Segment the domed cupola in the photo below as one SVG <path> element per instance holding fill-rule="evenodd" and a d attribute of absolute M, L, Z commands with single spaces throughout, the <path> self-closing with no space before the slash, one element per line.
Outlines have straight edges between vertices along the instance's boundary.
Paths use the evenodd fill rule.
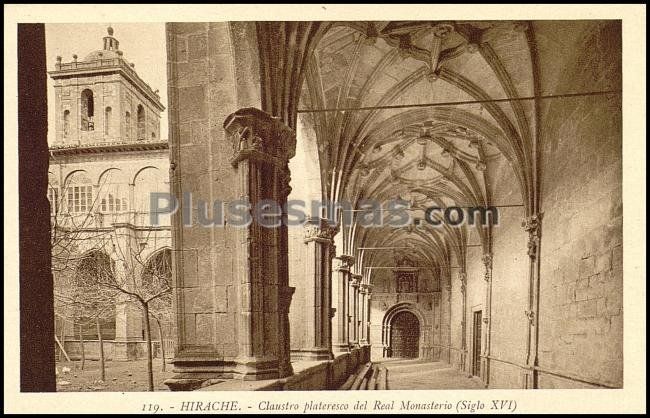
<path fill-rule="evenodd" d="M 113 37 L 114 30 L 110 25 L 107 29 L 108 35 L 103 38 L 103 49 L 101 50 L 94 51 L 87 55 L 84 61 L 93 61 L 102 59 L 106 59 L 123 58 L 121 51 L 119 51 L 119 41 Z"/>

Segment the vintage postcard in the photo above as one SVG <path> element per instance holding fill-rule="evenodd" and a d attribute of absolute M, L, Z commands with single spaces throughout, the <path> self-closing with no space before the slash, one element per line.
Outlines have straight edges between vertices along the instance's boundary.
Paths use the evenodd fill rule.
<path fill-rule="evenodd" d="M 98 413 L 270 413 L 645 413 L 645 12 L 645 5 L 295 5 L 5 5 L 5 365 L 5 407 L 8 412 Z"/>

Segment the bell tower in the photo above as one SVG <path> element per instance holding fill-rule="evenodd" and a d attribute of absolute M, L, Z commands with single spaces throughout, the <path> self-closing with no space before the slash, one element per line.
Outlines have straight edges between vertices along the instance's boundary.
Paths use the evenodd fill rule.
<path fill-rule="evenodd" d="M 120 49 L 112 27 L 107 27 L 107 36 L 103 37 L 103 48 L 90 53 L 81 61 L 75 53 L 71 62 L 63 62 L 62 56 L 57 57 L 55 70 L 48 72 L 55 83 L 56 133 L 54 143 L 49 146 L 78 147 L 123 144 L 127 143 L 160 141 L 160 114 L 164 109 L 159 97 L 158 90 L 154 90 L 137 75 L 133 63 L 129 63 Z"/>

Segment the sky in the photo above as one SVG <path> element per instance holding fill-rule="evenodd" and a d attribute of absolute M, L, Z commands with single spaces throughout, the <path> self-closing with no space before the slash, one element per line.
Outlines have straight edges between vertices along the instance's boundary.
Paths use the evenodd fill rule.
<path fill-rule="evenodd" d="M 103 49 L 103 37 L 107 35 L 107 26 L 112 26 L 114 30 L 113 36 L 119 41 L 119 47 L 124 53 L 124 58 L 128 61 L 135 64 L 135 70 L 142 79 L 154 90 L 159 89 L 160 98 L 163 105 L 168 108 L 166 80 L 166 50 L 165 23 L 122 23 L 76 23 L 68 24 L 56 23 L 45 25 L 47 71 L 55 70 L 56 56 L 61 55 L 63 63 L 73 61 L 72 54 L 78 54 L 78 60 L 83 60 L 90 52 Z M 48 77 L 48 120 L 50 125 L 48 131 L 48 142 L 51 142 L 55 134 L 53 122 L 55 118 L 55 108 L 54 81 Z M 168 136 L 168 126 L 167 109 L 161 115 L 161 137 L 165 140 Z"/>

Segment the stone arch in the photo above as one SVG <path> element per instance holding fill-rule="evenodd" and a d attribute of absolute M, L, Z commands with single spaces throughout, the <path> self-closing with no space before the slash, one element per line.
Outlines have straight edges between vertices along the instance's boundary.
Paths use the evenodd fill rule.
<path fill-rule="evenodd" d="M 419 335 L 418 346 L 419 350 L 418 357 L 422 356 L 422 352 L 425 345 L 425 334 L 424 330 L 428 327 L 425 317 L 415 305 L 415 304 L 408 302 L 401 302 L 390 307 L 386 312 L 382 321 L 382 335 L 383 357 L 392 357 L 392 349 L 391 345 L 392 327 L 393 322 L 400 313 L 407 312 L 413 315 L 417 318 L 419 325 Z"/>
<path fill-rule="evenodd" d="M 103 339 L 110 340 L 115 339 L 116 321 L 115 299 L 113 292 L 103 292 L 107 289 L 101 284 L 113 280 L 115 272 L 113 260 L 103 249 L 91 248 L 80 255 L 75 263 L 73 275 L 71 282 L 65 285 L 74 286 L 79 298 L 83 298 L 85 303 L 81 304 L 82 309 L 73 313 L 73 322 L 77 323 L 77 333 L 81 330 L 85 340 L 98 338 L 97 325 L 96 321 L 99 320 Z"/>
<path fill-rule="evenodd" d="M 115 175 L 116 174 L 113 173 L 118 172 L 123 174 L 123 170 L 119 168 L 115 167 L 109 167 L 102 171 L 99 175 L 97 181 L 96 186 L 101 188 L 103 184 L 109 184 L 113 179 Z"/>
<path fill-rule="evenodd" d="M 172 295 L 171 291 L 172 279 L 172 249 L 168 246 L 156 249 L 145 258 L 140 276 L 140 281 L 143 293 L 147 295 L 151 295 L 159 293 L 165 289 L 169 289 L 167 293 L 163 293 L 153 301 L 150 307 L 150 314 L 153 319 L 152 328 L 152 338 L 159 338 L 162 331 L 162 338 L 169 337 L 171 334 L 174 316 L 172 310 Z M 142 329 L 146 328 L 144 322 L 146 319 L 143 313 L 142 318 Z"/>
<path fill-rule="evenodd" d="M 81 169 L 77 169 L 79 170 L 74 170 L 66 174 L 63 181 L 63 186 L 65 187 L 75 180 L 75 176 L 76 176 L 81 173 L 85 173 L 86 177 L 89 174 L 87 170 Z"/>
<path fill-rule="evenodd" d="M 323 262 L 329 259 L 329 254 L 333 249 L 330 241 L 333 237 L 332 232 L 321 219 L 321 214 L 312 210 L 312 203 L 320 204 L 323 199 L 323 188 L 317 140 L 313 123 L 310 117 L 302 115 L 298 117 L 295 155 L 289 162 L 289 170 L 302 174 L 291 179 L 291 190 L 287 201 L 300 201 L 305 204 L 302 208 L 294 207 L 302 212 L 300 220 L 292 215 L 289 220 L 303 222 L 303 226 L 293 224 L 287 228 L 288 242 L 288 275 L 289 285 L 295 288 L 292 307 L 289 313 L 291 349 L 305 355 L 303 352 L 312 348 L 314 344 L 312 338 L 327 334 L 327 329 L 312 335 L 301 318 L 313 313 L 315 306 L 331 306 L 331 297 L 329 292 L 316 292 L 316 297 L 311 289 L 323 280 L 330 281 L 331 267 L 323 267 Z"/>
<path fill-rule="evenodd" d="M 135 185 L 136 181 L 137 181 L 139 176 L 146 170 L 148 169 L 152 169 L 159 170 L 159 168 L 155 166 L 151 165 L 147 165 L 138 169 L 135 173 L 130 183 L 131 184 Z"/>
<path fill-rule="evenodd" d="M 86 170 L 74 170 L 67 174 L 63 182 L 63 186 L 60 194 L 68 213 L 86 213 L 91 211 L 96 203 L 93 181 Z"/>
<path fill-rule="evenodd" d="M 144 282 L 146 274 L 157 276 L 171 282 L 171 274 L 172 252 L 170 246 L 166 246 L 154 250 L 144 261 L 141 275 Z"/>
<path fill-rule="evenodd" d="M 149 223 L 150 219 L 149 215 L 151 210 L 150 203 L 151 193 L 169 193 L 169 187 L 166 181 L 166 173 L 158 167 L 147 165 L 137 170 L 132 180 L 133 190 L 133 196 L 132 209 L 136 214 L 137 224 L 144 224 Z M 158 219 L 159 225 L 169 225 L 169 214 L 163 214 Z"/>

